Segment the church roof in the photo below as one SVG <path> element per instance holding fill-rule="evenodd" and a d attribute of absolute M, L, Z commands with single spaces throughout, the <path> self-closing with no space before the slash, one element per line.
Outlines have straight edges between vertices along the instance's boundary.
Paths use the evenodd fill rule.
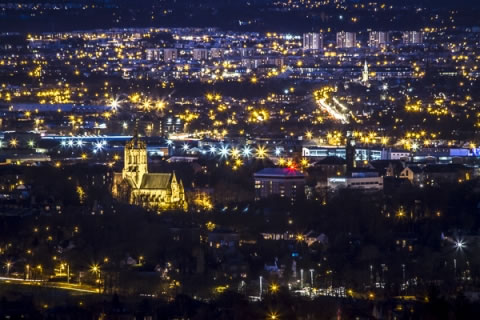
<path fill-rule="evenodd" d="M 164 189 L 168 188 L 172 175 L 171 173 L 149 173 L 144 175 L 143 176 L 139 189 Z"/>

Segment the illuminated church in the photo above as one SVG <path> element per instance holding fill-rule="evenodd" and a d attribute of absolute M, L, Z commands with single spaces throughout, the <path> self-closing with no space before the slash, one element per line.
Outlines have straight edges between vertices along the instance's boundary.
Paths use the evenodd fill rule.
<path fill-rule="evenodd" d="M 114 180 L 112 193 L 119 200 L 151 209 L 159 211 L 175 209 L 187 209 L 187 204 L 185 198 L 184 188 L 181 180 L 177 179 L 175 172 L 171 173 L 148 173 L 147 152 L 146 143 L 139 138 L 136 129 L 133 138 L 126 144 L 124 152 L 124 167 L 121 173 L 114 173 Z"/>

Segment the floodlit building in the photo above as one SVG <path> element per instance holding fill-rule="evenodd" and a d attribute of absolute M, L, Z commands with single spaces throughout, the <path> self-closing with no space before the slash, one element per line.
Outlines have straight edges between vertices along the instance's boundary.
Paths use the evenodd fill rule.
<path fill-rule="evenodd" d="M 161 59 L 162 53 L 162 49 L 154 48 L 148 48 L 150 49 L 146 49 L 146 60 L 151 61 L 160 61 Z"/>
<path fill-rule="evenodd" d="M 363 190 L 378 191 L 383 190 L 383 177 L 378 175 L 378 173 L 370 172 L 353 172 L 351 176 L 341 177 L 333 177 L 328 179 L 328 188 L 333 191 L 343 188 L 348 188 L 352 189 Z"/>
<path fill-rule="evenodd" d="M 167 62 L 174 61 L 178 59 L 178 49 L 170 48 L 166 48 L 168 49 L 164 49 L 164 61 Z"/>
<path fill-rule="evenodd" d="M 337 48 L 352 48 L 356 47 L 357 43 L 356 42 L 356 33 L 354 32 L 346 32 L 342 31 L 337 33 L 336 38 Z"/>
<path fill-rule="evenodd" d="M 113 195 L 117 198 L 126 202 L 148 208 L 151 208 L 159 211 L 173 209 L 185 209 L 187 205 L 182 181 L 178 179 L 174 173 L 148 173 L 147 150 L 146 143 L 139 138 L 137 133 L 135 133 L 133 139 L 126 144 L 124 154 L 124 167 L 121 173 L 114 173 Z"/>
<path fill-rule="evenodd" d="M 365 61 L 363 70 L 362 71 L 362 81 L 364 84 L 368 83 L 369 79 L 369 70 L 368 66 L 367 61 Z"/>
<path fill-rule="evenodd" d="M 183 132 L 183 121 L 178 117 L 171 116 L 167 116 L 167 117 L 162 118 L 160 122 L 160 131 L 162 135 L 163 136 L 167 136 L 170 134 Z"/>
<path fill-rule="evenodd" d="M 407 179 L 414 185 L 423 186 L 424 180 L 424 175 L 423 169 L 417 166 L 407 166 L 400 174 L 400 178 Z"/>
<path fill-rule="evenodd" d="M 196 60 L 207 60 L 208 58 L 208 50 L 203 48 L 197 48 L 193 49 L 193 59 Z"/>
<path fill-rule="evenodd" d="M 303 34 L 303 49 L 306 50 L 322 50 L 323 48 L 323 34 L 319 33 L 307 33 Z"/>
<path fill-rule="evenodd" d="M 384 47 L 388 44 L 389 40 L 389 35 L 387 32 L 377 31 L 373 31 L 369 33 L 369 39 L 368 43 L 369 47 L 374 48 L 379 48 Z"/>
<path fill-rule="evenodd" d="M 414 31 L 406 31 L 405 33 L 404 31 L 402 37 L 404 45 L 405 44 L 422 44 L 423 42 L 423 34 L 422 32 Z"/>
<path fill-rule="evenodd" d="M 225 49 L 221 48 L 211 48 L 210 51 L 210 57 L 214 59 L 223 58 Z"/>
<path fill-rule="evenodd" d="M 279 195 L 280 197 L 289 199 L 293 202 L 304 197 L 305 195 L 305 178 L 304 174 L 297 170 L 289 168 L 266 168 L 254 174 L 255 186 L 255 200 L 258 200 L 269 197 L 273 195 Z"/>

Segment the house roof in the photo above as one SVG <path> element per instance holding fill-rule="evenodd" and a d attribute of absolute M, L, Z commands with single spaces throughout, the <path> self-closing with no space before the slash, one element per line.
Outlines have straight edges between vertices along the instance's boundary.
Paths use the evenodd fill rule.
<path fill-rule="evenodd" d="M 342 158 L 334 156 L 328 156 L 316 162 L 315 165 L 342 165 L 346 164 L 346 160 Z"/>
<path fill-rule="evenodd" d="M 394 173 L 398 173 L 402 171 L 404 168 L 403 163 L 399 160 L 375 160 L 370 162 L 370 165 L 381 174 L 385 174 L 388 168 L 391 166 L 394 172 Z"/>
<path fill-rule="evenodd" d="M 265 168 L 255 173 L 255 177 L 293 177 L 304 178 L 304 174 L 299 171 L 295 169 L 289 168 Z"/>
<path fill-rule="evenodd" d="M 468 168 L 461 164 L 430 164 L 425 167 L 424 171 L 430 173 L 434 173 L 439 172 L 437 173 L 456 172 L 461 170 L 465 170 Z"/>
<path fill-rule="evenodd" d="M 172 174 L 168 173 L 149 173 L 144 175 L 143 176 L 142 181 L 139 188 L 142 189 L 166 189 L 168 186 L 171 180 L 172 176 Z"/>
<path fill-rule="evenodd" d="M 409 166 L 408 169 L 410 169 L 413 173 L 418 174 L 422 173 L 423 170 L 421 170 L 423 169 L 417 166 Z"/>

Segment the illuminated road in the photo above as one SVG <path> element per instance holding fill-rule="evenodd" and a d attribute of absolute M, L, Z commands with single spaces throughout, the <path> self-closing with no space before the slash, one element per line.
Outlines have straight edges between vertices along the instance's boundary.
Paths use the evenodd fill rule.
<path fill-rule="evenodd" d="M 349 123 L 348 114 L 348 108 L 342 104 L 339 100 L 334 97 L 332 98 L 333 104 L 329 104 L 327 101 L 331 98 L 329 94 L 334 89 L 326 88 L 322 89 L 314 92 L 314 97 L 316 102 L 322 110 L 326 111 L 331 117 L 345 124 Z"/>
<path fill-rule="evenodd" d="M 93 142 L 101 140 L 102 141 L 127 141 L 131 140 L 133 136 L 125 135 L 87 135 L 69 136 L 51 135 L 47 135 L 40 138 L 43 140 L 68 141 L 72 140 L 73 141 L 78 141 L 78 140 L 82 141 Z"/>
<path fill-rule="evenodd" d="M 83 285 L 60 282 L 49 282 L 42 280 L 26 280 L 17 278 L 9 277 L 0 277 L 0 283 L 9 284 L 21 285 L 26 286 L 39 286 L 47 288 L 66 290 L 75 292 L 90 293 L 98 293 L 97 289 L 91 286 L 82 284 Z"/>

